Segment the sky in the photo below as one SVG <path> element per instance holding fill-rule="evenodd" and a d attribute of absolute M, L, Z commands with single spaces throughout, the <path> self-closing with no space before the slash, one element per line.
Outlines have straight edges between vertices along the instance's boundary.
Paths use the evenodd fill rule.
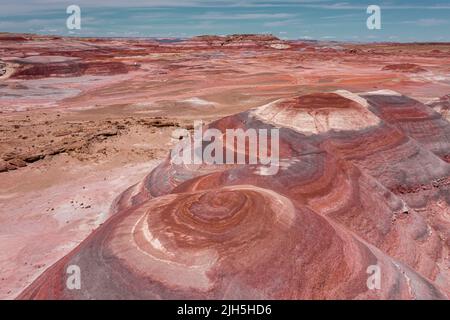
<path fill-rule="evenodd" d="M 450 42 L 450 0 L 381 0 L 360 1 L 354 0 L 340 1 L 316 0 L 144 0 L 0 0 L 0 32 L 14 32 L 75 36 L 124 37 L 174 37 L 181 38 L 204 34 L 269 33 L 283 39 L 300 39 L 367 42 L 391 41 L 396 42 L 440 41 Z M 78 5 L 81 10 L 81 30 L 69 30 L 66 26 L 67 15 L 66 8 L 70 5 Z M 366 25 L 366 20 L 371 15 L 366 12 L 368 5 L 378 5 L 381 10 L 381 30 L 369 30 Z"/>

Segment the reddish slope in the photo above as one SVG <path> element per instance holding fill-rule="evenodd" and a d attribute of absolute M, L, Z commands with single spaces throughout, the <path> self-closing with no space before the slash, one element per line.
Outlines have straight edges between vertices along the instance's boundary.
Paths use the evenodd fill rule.
<path fill-rule="evenodd" d="M 127 190 L 116 203 L 116 214 L 72 252 L 49 269 L 21 294 L 20 299 L 111 299 L 115 298 L 160 299 L 174 298 L 331 299 L 433 299 L 448 298 L 450 293 L 448 260 L 450 224 L 450 165 L 443 160 L 448 152 L 448 135 L 450 124 L 426 106 L 405 97 L 386 92 L 365 94 L 361 97 L 344 92 L 325 94 L 316 94 L 280 101 L 214 122 L 210 126 L 223 131 L 227 128 L 270 128 L 280 125 L 280 148 L 281 168 L 275 176 L 263 175 L 258 165 L 223 166 L 213 165 L 190 166 L 174 165 L 167 160 L 154 170 L 142 183 Z M 81 270 L 81 290 L 68 290 L 65 285 L 68 265 L 78 265 Z M 368 267 L 377 263 L 381 271 L 381 289 L 369 290 L 366 284 Z"/>

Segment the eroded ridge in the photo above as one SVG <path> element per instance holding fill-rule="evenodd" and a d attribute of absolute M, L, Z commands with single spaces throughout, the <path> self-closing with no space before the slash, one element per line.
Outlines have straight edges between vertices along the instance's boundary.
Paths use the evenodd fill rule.
<path fill-rule="evenodd" d="M 178 298 L 213 299 L 447 299 L 450 293 L 449 251 L 450 217 L 450 165 L 447 161 L 450 124 L 428 106 L 394 92 L 371 92 L 358 95 L 343 91 L 318 93 L 279 100 L 264 106 L 218 120 L 207 126 L 224 132 L 227 128 L 256 129 L 280 128 L 280 170 L 274 175 L 264 175 L 260 164 L 222 165 L 206 165 L 174 164 L 169 157 L 149 174 L 144 181 L 127 190 L 115 203 L 115 214 L 72 252 L 51 267 L 20 295 L 20 299 L 113 299 L 118 298 L 159 299 Z M 71 265 L 79 266 L 81 273 L 81 290 L 71 290 L 66 287 L 67 269 Z M 378 289 L 369 288 L 367 269 L 375 264 L 381 270 L 381 285 Z"/>

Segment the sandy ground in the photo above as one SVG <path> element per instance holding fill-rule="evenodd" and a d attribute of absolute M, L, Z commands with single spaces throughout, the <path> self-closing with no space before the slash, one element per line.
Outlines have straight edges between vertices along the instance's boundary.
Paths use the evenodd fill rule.
<path fill-rule="evenodd" d="M 66 151 L 53 155 L 46 155 L 44 159 L 33 162 L 24 167 L 2 174 L 0 197 L 0 250 L 1 254 L 0 265 L 1 283 L 0 298 L 13 298 L 43 270 L 69 251 L 81 241 L 110 216 L 110 207 L 116 197 L 123 191 L 143 178 L 166 154 L 166 150 L 171 144 L 170 135 L 174 127 L 161 128 L 157 130 L 137 125 L 116 136 L 89 143 L 83 151 Z"/>

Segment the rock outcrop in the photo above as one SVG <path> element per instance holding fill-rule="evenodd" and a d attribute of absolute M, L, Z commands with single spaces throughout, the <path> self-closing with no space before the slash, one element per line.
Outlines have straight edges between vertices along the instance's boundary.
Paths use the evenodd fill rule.
<path fill-rule="evenodd" d="M 450 148 L 450 124 L 429 107 L 417 101 L 391 91 L 368 92 L 357 95 L 344 90 L 278 100 L 270 104 L 218 120 L 207 126 L 222 131 L 226 139 L 226 128 L 280 129 L 279 170 L 275 175 L 265 175 L 263 165 L 255 164 L 222 165 L 214 164 L 174 164 L 169 157 L 148 175 L 145 180 L 125 191 L 115 204 L 116 213 L 73 251 L 51 267 L 20 295 L 21 299 L 325 299 L 447 299 L 450 293 L 449 247 L 450 225 L 450 165 L 447 160 Z M 69 290 L 66 285 L 67 267 L 77 265 L 81 271 L 81 290 Z M 372 266 L 380 269 L 381 281 L 379 288 L 370 288 L 367 283 Z"/>
<path fill-rule="evenodd" d="M 403 72 L 418 73 L 427 71 L 426 69 L 416 64 L 410 63 L 399 63 L 401 64 L 396 64 L 386 65 L 382 70 L 392 71 Z"/>

